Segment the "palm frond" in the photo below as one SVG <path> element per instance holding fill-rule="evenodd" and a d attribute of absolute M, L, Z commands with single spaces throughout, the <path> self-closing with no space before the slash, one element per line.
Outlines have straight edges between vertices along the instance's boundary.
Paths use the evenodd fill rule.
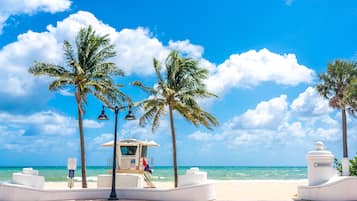
<path fill-rule="evenodd" d="M 163 77 L 161 76 L 161 72 L 162 68 L 160 62 L 155 58 L 153 59 L 154 69 L 157 76 L 158 82 L 159 83 L 164 83 Z"/>
<path fill-rule="evenodd" d="M 153 132 L 158 128 L 160 124 L 159 123 L 160 118 L 165 112 L 165 104 L 161 104 L 156 107 L 158 108 L 154 115 L 152 123 L 152 132 Z"/>
<path fill-rule="evenodd" d="M 66 75 L 70 75 L 70 72 L 63 67 L 58 65 L 50 64 L 45 63 L 36 61 L 33 66 L 31 66 L 28 70 L 28 72 L 35 75 L 36 76 L 42 75 L 46 75 L 50 77 L 57 77 Z"/>
<path fill-rule="evenodd" d="M 73 70 L 74 67 L 75 62 L 76 64 L 76 59 L 75 59 L 73 50 L 72 45 L 68 42 L 70 41 L 65 40 L 63 45 L 65 58 L 68 66 L 72 67 Z"/>
<path fill-rule="evenodd" d="M 71 85 L 74 84 L 72 80 L 64 79 L 61 78 L 57 79 L 50 83 L 49 88 L 49 90 L 54 91 L 61 89 L 62 89 Z"/>
<path fill-rule="evenodd" d="M 145 86 L 141 81 L 135 81 L 131 82 L 131 85 L 138 87 L 145 92 L 151 95 L 155 95 L 157 92 L 156 90 L 150 87 Z"/>
<path fill-rule="evenodd" d="M 143 103 L 145 106 L 145 110 L 144 114 L 140 117 L 139 121 L 139 125 L 142 126 L 143 126 L 147 123 L 151 121 L 150 120 L 154 117 L 155 113 L 159 110 L 159 108 L 157 104 L 151 105 L 145 105 L 145 103 Z"/>

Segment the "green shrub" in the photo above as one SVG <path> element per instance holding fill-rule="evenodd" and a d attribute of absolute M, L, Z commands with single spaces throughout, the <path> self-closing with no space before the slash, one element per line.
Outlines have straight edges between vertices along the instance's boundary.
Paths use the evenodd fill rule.
<path fill-rule="evenodd" d="M 355 157 L 349 160 L 350 166 L 349 165 L 350 176 L 357 176 L 357 154 Z M 342 172 L 342 165 L 336 157 L 334 160 L 334 164 L 335 164 L 334 166 L 336 169 L 340 174 L 341 176 Z"/>
<path fill-rule="evenodd" d="M 353 159 L 349 160 L 350 164 L 349 168 L 350 174 L 350 176 L 357 176 L 357 154 Z"/>

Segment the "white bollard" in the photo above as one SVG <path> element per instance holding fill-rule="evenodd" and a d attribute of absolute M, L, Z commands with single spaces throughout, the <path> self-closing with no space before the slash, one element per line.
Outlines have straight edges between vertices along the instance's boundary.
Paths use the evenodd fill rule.
<path fill-rule="evenodd" d="M 332 153 L 329 151 L 324 150 L 324 144 L 320 141 L 319 140 L 316 144 L 316 150 L 312 151 L 309 152 L 307 156 L 308 164 L 308 185 L 311 186 L 318 185 L 323 183 L 327 181 L 332 177 L 334 176 L 336 172 L 333 166 L 334 157 Z"/>
<path fill-rule="evenodd" d="M 68 187 L 71 188 L 74 186 L 74 176 L 76 168 L 77 161 L 76 158 L 68 158 L 67 164 L 68 172 Z"/>

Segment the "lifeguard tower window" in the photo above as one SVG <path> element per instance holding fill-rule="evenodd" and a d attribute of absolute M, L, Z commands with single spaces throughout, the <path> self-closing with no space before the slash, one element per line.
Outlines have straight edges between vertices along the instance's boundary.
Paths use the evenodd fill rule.
<path fill-rule="evenodd" d="M 121 146 L 121 151 L 122 155 L 128 155 L 126 156 L 130 155 L 134 155 L 136 154 L 137 146 Z"/>
<path fill-rule="evenodd" d="M 142 157 L 147 157 L 147 146 L 142 146 L 141 158 Z"/>

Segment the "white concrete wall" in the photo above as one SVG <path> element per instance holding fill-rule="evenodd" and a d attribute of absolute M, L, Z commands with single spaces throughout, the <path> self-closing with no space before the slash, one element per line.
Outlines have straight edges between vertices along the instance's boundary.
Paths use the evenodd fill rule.
<path fill-rule="evenodd" d="M 344 177 L 336 176 L 329 181 L 324 184 L 316 186 L 298 186 L 298 198 L 303 200 L 326 201 L 350 201 L 357 200 L 357 177 Z"/>
<path fill-rule="evenodd" d="M 13 173 L 12 178 L 12 182 L 16 184 L 20 184 L 28 186 L 37 188 L 41 188 L 42 189 L 44 187 L 45 179 L 43 176 L 39 176 L 30 174 L 17 173 Z"/>
<path fill-rule="evenodd" d="M 83 189 L 61 190 L 46 190 L 30 188 L 20 185 L 4 183 L 0 185 L 0 200 L 5 201 L 45 201 L 82 200 L 105 199 L 109 198 L 110 188 L 104 189 Z M 213 184 L 200 184 L 202 185 L 197 185 L 172 189 L 126 189 L 117 189 L 117 194 L 119 199 L 145 200 L 166 201 L 208 201 L 215 200 L 216 198 L 215 190 Z"/>
<path fill-rule="evenodd" d="M 119 173 L 121 174 L 116 174 L 116 181 L 115 183 L 117 188 L 143 188 L 144 186 L 144 176 L 139 174 L 129 174 Z M 112 175 L 107 174 L 97 175 L 97 187 L 100 188 L 108 188 L 112 186 Z"/>

